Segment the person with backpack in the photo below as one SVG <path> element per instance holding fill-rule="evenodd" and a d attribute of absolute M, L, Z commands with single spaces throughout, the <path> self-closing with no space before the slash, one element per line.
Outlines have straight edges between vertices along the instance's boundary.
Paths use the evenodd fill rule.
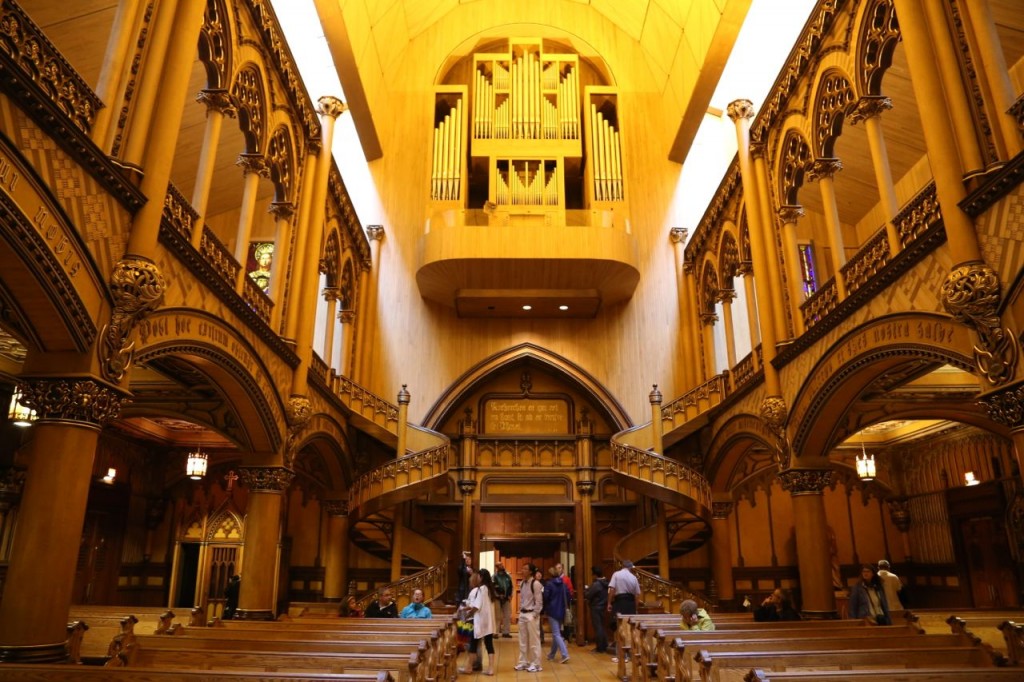
<path fill-rule="evenodd" d="M 584 596 L 590 608 L 591 621 L 595 632 L 595 647 L 593 651 L 597 653 L 606 653 L 608 648 L 608 641 L 605 626 L 607 603 L 608 580 L 603 577 L 603 572 L 600 566 L 594 565 L 591 570 L 594 577 L 593 582 L 585 588 Z"/>
<path fill-rule="evenodd" d="M 568 588 L 555 566 L 548 571 L 551 577 L 545 584 L 543 593 L 544 611 L 547 616 L 552 636 L 552 644 L 547 659 L 553 662 L 556 650 L 562 655 L 561 663 L 567 663 L 569 659 L 567 647 L 562 634 L 562 628 L 569 606 L 570 597 Z"/>
<path fill-rule="evenodd" d="M 512 578 L 506 570 L 503 564 L 499 562 L 495 564 L 496 571 L 493 577 L 495 591 L 500 607 L 500 618 L 499 622 L 501 637 L 506 638 L 511 638 L 511 599 L 513 592 L 513 587 Z"/>
<path fill-rule="evenodd" d="M 519 659 L 515 667 L 516 671 L 538 672 L 542 670 L 540 658 L 541 654 L 540 635 L 540 617 L 543 604 L 543 588 L 541 582 L 535 579 L 537 568 L 531 563 L 527 563 L 522 568 L 522 580 L 519 587 L 520 601 L 519 628 Z"/>

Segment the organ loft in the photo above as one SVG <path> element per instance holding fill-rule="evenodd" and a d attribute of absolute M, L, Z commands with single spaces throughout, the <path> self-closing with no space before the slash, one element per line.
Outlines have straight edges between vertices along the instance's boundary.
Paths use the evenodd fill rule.
<path fill-rule="evenodd" d="M 864 565 L 887 559 L 918 609 L 1019 609 L 1024 591 L 1024 248 L 1024 17 L 1016 0 L 806 0 L 657 0 L 512 2 L 279 0 L 4 0 L 0 5 L 0 403 L 0 666 L 81 659 L 88 632 L 67 624 L 138 612 L 166 632 L 218 622 L 231 598 L 234 620 L 255 622 L 366 607 L 388 588 L 402 609 L 418 589 L 439 612 L 454 608 L 462 551 L 487 570 L 563 566 L 577 588 L 633 562 L 645 608 L 675 615 L 687 599 L 721 619 L 784 589 L 803 619 L 846 619 Z M 571 603 L 578 645 L 594 637 L 584 599 Z"/>

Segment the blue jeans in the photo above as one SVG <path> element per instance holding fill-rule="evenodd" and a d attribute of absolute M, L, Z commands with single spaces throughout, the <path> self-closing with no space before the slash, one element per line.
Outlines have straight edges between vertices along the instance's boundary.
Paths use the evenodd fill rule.
<path fill-rule="evenodd" d="M 569 657 L 566 644 L 562 636 L 561 629 L 561 621 L 549 616 L 548 619 L 549 625 L 552 635 L 552 643 L 548 658 L 553 660 L 557 648 L 564 659 Z"/>

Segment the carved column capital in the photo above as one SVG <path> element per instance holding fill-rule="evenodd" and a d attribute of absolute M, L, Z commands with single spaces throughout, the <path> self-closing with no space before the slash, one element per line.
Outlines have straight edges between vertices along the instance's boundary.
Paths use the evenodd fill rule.
<path fill-rule="evenodd" d="M 348 106 L 343 101 L 336 97 L 332 96 L 322 96 L 317 100 L 318 104 L 318 113 L 324 116 L 328 116 L 335 119 L 348 110 Z"/>
<path fill-rule="evenodd" d="M 738 99 L 728 103 L 726 112 L 729 118 L 735 122 L 739 119 L 748 119 L 753 118 L 754 112 L 753 103 L 747 99 Z"/>
<path fill-rule="evenodd" d="M 905 498 L 892 498 L 886 501 L 889 507 L 890 519 L 899 531 L 904 533 L 908 532 L 911 521 L 909 507 L 909 501 Z"/>
<path fill-rule="evenodd" d="M 136 325 L 161 305 L 166 287 L 166 282 L 158 267 L 150 260 L 136 256 L 127 256 L 115 263 L 109 286 L 114 305 L 109 323 L 102 328 L 97 350 L 102 377 L 114 383 L 119 383 L 133 362 L 134 354 L 134 343 L 129 340 Z"/>
<path fill-rule="evenodd" d="M 329 499 L 327 500 L 323 500 L 321 504 L 324 510 L 329 516 L 344 517 L 348 516 L 348 501 L 343 499 Z"/>
<path fill-rule="evenodd" d="M 830 486 L 834 472 L 830 469 L 787 469 L 780 471 L 777 475 L 783 488 L 792 495 L 821 495 L 826 487 Z"/>
<path fill-rule="evenodd" d="M 243 484 L 252 492 L 273 493 L 280 494 L 287 490 L 295 475 L 293 471 L 283 467 L 241 467 L 239 471 Z"/>
<path fill-rule="evenodd" d="M 458 482 L 458 486 L 461 493 L 465 496 L 472 495 L 477 486 L 477 481 L 474 479 L 460 479 Z"/>
<path fill-rule="evenodd" d="M 792 456 L 791 446 L 786 429 L 786 423 L 788 419 L 788 407 L 783 397 L 776 395 L 764 397 L 760 407 L 760 417 L 768 429 L 776 438 L 775 449 L 776 462 L 782 470 L 788 467 Z"/>
<path fill-rule="evenodd" d="M 577 489 L 581 496 L 588 497 L 592 495 L 596 487 L 596 484 L 594 480 L 578 480 L 576 483 Z"/>
<path fill-rule="evenodd" d="M 749 148 L 750 156 L 755 159 L 764 158 L 766 151 L 766 144 L 761 141 L 751 141 Z"/>
<path fill-rule="evenodd" d="M 381 241 L 384 237 L 385 232 L 383 225 L 368 225 L 366 228 L 367 237 L 369 241 Z"/>
<path fill-rule="evenodd" d="M 835 174 L 843 169 L 843 165 L 841 160 L 837 158 L 817 158 L 808 166 L 807 173 L 808 180 L 813 181 L 819 180 L 823 178 L 832 178 Z"/>
<path fill-rule="evenodd" d="M 718 520 L 726 520 L 731 514 L 734 507 L 734 502 L 728 501 L 714 501 L 712 504 L 712 518 Z"/>
<path fill-rule="evenodd" d="M 195 101 L 206 106 L 209 111 L 215 111 L 225 116 L 233 118 L 236 116 L 237 108 L 234 99 L 228 90 L 224 89 L 203 89 L 195 96 Z"/>
<path fill-rule="evenodd" d="M 984 406 L 990 418 L 997 422 L 1015 430 L 1024 427 L 1024 383 L 995 392 L 989 393 L 980 398 L 979 402 Z"/>
<path fill-rule="evenodd" d="M 271 203 L 268 212 L 277 220 L 288 220 L 295 214 L 295 206 L 293 202 L 276 201 Z"/>
<path fill-rule="evenodd" d="M 718 289 L 716 300 L 724 304 L 730 304 L 737 296 L 736 291 L 732 289 Z"/>
<path fill-rule="evenodd" d="M 237 158 L 235 164 L 243 169 L 243 174 L 246 175 L 253 173 L 265 178 L 269 178 L 270 174 L 270 168 L 264 155 L 257 153 L 242 152 Z"/>
<path fill-rule="evenodd" d="M 356 317 L 356 312 L 353 310 L 341 310 L 338 314 L 339 321 L 343 324 L 349 324 L 353 323 Z"/>
<path fill-rule="evenodd" d="M 962 264 L 950 272 L 941 289 L 941 298 L 944 308 L 959 322 L 973 329 L 980 339 L 974 350 L 975 364 L 991 385 L 1002 385 L 1012 378 L 1018 352 L 1013 333 L 1009 328 L 1003 328 L 999 312 L 1001 296 L 1001 285 L 997 272 L 982 261 Z"/>
<path fill-rule="evenodd" d="M 718 315 L 712 312 L 704 312 L 699 315 L 700 323 L 705 326 L 710 326 L 714 324 L 718 321 Z"/>
<path fill-rule="evenodd" d="M 779 207 L 778 214 L 783 223 L 795 223 L 806 214 L 802 206 L 798 205 L 785 205 Z"/>
<path fill-rule="evenodd" d="M 132 401 L 119 392 L 88 379 L 28 379 L 18 383 L 22 395 L 20 402 L 35 411 L 39 422 L 67 422 L 99 428 L 105 423 L 117 417 L 122 406 Z"/>
<path fill-rule="evenodd" d="M 688 237 L 689 230 L 687 228 L 679 227 L 674 227 L 669 230 L 670 239 L 673 244 L 685 243 Z"/>
<path fill-rule="evenodd" d="M 313 155 L 319 155 L 322 150 L 322 142 L 318 135 L 318 134 L 308 138 L 306 141 L 307 147 L 307 153 Z"/>
<path fill-rule="evenodd" d="M 340 292 L 338 288 L 334 287 L 325 287 L 323 290 L 323 296 L 326 302 L 334 302 L 338 301 L 340 296 Z"/>
<path fill-rule="evenodd" d="M 861 97 L 848 117 L 851 124 L 856 124 L 862 121 L 875 116 L 880 116 L 884 111 L 891 110 L 893 106 L 891 99 L 884 96 L 873 95 Z"/>
<path fill-rule="evenodd" d="M 753 271 L 753 266 L 751 261 L 738 261 L 736 272 L 742 276 L 752 275 Z"/>

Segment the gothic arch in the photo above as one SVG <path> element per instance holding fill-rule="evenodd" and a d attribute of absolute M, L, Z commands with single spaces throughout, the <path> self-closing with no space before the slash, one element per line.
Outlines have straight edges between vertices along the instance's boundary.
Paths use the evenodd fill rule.
<path fill-rule="evenodd" d="M 721 286 L 716 268 L 714 262 L 709 254 L 703 265 L 700 277 L 698 294 L 699 302 L 699 309 L 702 314 L 711 315 L 715 315 L 715 308 Z"/>
<path fill-rule="evenodd" d="M 201 29 L 198 47 L 199 58 L 207 71 L 207 89 L 225 89 L 228 79 L 228 74 L 232 73 L 232 41 L 230 28 L 231 16 L 223 0 L 207 0 L 203 24 Z"/>
<path fill-rule="evenodd" d="M 326 286 L 334 288 L 338 286 L 342 252 L 341 245 L 341 239 L 336 226 L 332 226 L 325 242 L 322 260 L 322 270 L 326 277 Z"/>
<path fill-rule="evenodd" d="M 705 466 L 705 473 L 713 490 L 718 492 L 729 491 L 742 481 L 773 462 L 771 455 L 774 438 L 760 418 L 751 414 L 740 414 L 731 418 L 717 430 L 708 448 L 712 458 Z"/>
<path fill-rule="evenodd" d="M 317 482 L 325 491 L 342 491 L 350 486 L 356 467 L 347 438 L 345 427 L 329 415 L 319 413 L 312 416 L 308 425 L 306 434 L 299 444 L 295 465 L 297 473 Z"/>
<path fill-rule="evenodd" d="M 264 79 L 262 71 L 257 64 L 250 62 L 242 67 L 235 76 L 231 89 L 231 94 L 237 107 L 239 128 L 245 138 L 246 146 L 245 152 L 252 154 L 260 153 L 264 147 L 267 103 L 265 95 Z"/>
<path fill-rule="evenodd" d="M 894 51 L 901 38 L 901 34 L 892 0 L 874 0 L 867 4 L 861 18 L 860 32 L 857 39 L 856 48 L 858 83 L 858 90 L 864 94 L 872 96 L 881 95 L 881 83 L 885 72 L 891 64 Z"/>
<path fill-rule="evenodd" d="M 793 452 L 804 459 L 823 459 L 843 436 L 843 420 L 862 393 L 878 379 L 910 362 L 948 364 L 970 372 L 976 372 L 972 358 L 973 345 L 967 328 L 952 321 L 948 316 L 931 313 L 909 313 L 881 316 L 850 331 L 832 345 L 816 364 L 797 392 L 789 414 Z"/>
<path fill-rule="evenodd" d="M 285 126 L 278 126 L 273 132 L 270 137 L 267 150 L 267 158 L 270 174 L 270 178 L 275 187 L 274 202 L 278 203 L 293 202 L 293 190 L 296 180 L 296 160 L 293 142 L 289 128 Z"/>
<path fill-rule="evenodd" d="M 633 426 L 630 418 L 614 396 L 595 378 L 573 362 L 551 351 L 527 342 L 497 353 L 481 361 L 461 375 L 438 399 L 427 412 L 422 421 L 424 427 L 437 430 L 446 422 L 454 408 L 491 375 L 516 363 L 531 360 L 555 371 L 577 386 L 584 393 L 590 396 L 596 405 L 600 405 L 605 411 L 610 422 L 618 432 Z"/>
<path fill-rule="evenodd" d="M 850 77 L 838 68 L 830 68 L 822 74 L 815 93 L 813 113 L 815 154 L 819 158 L 833 158 L 835 141 L 840 137 L 847 112 L 856 104 L 857 98 Z"/>
<path fill-rule="evenodd" d="M 776 173 L 779 184 L 779 196 L 783 205 L 799 205 L 798 194 L 803 184 L 806 167 L 812 162 L 810 146 L 799 131 L 791 128 L 785 135 L 778 159 L 778 167 Z"/>

